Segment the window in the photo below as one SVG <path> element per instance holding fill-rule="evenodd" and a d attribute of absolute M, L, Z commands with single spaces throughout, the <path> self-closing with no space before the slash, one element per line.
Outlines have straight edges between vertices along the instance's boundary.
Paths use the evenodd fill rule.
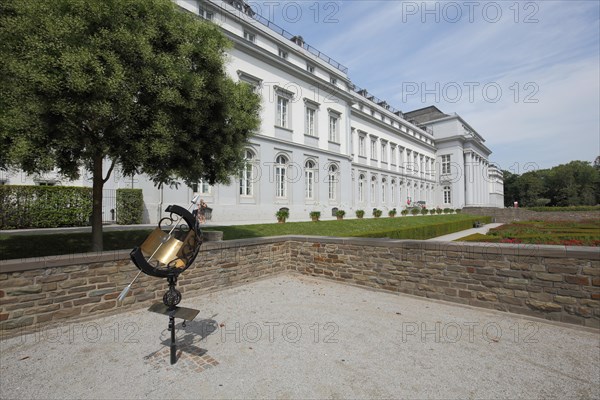
<path fill-rule="evenodd" d="M 316 111 L 315 109 L 310 107 L 306 107 L 305 122 L 305 134 L 311 136 L 317 136 L 316 127 Z"/>
<path fill-rule="evenodd" d="M 259 89 L 261 88 L 262 84 L 262 79 L 247 73 L 241 70 L 237 70 L 237 73 L 240 81 L 248 84 L 253 87 L 255 93 L 259 94 Z"/>
<path fill-rule="evenodd" d="M 332 75 L 330 78 L 330 83 L 334 85 L 338 84 L 337 83 L 337 78 L 333 77 Z"/>
<path fill-rule="evenodd" d="M 285 156 L 279 155 L 276 160 L 275 171 L 276 194 L 276 198 L 287 198 L 287 184 L 286 180 L 287 180 L 286 176 L 288 160 Z"/>
<path fill-rule="evenodd" d="M 441 164 L 442 169 L 441 173 L 444 174 L 450 174 L 450 155 L 442 155 L 441 158 L 442 166 Z"/>
<path fill-rule="evenodd" d="M 329 167 L 328 172 L 328 196 L 329 200 L 336 200 L 337 196 L 337 188 L 338 172 L 338 168 L 335 164 L 331 164 Z"/>
<path fill-rule="evenodd" d="M 451 187 L 449 186 L 445 186 L 443 187 L 443 191 L 444 203 L 446 204 L 450 204 L 451 202 Z"/>
<path fill-rule="evenodd" d="M 210 11 L 205 10 L 204 8 L 200 7 L 199 10 L 199 16 L 204 19 L 209 20 L 213 20 L 213 13 Z"/>
<path fill-rule="evenodd" d="M 371 203 L 375 203 L 376 195 L 376 187 L 377 179 L 374 175 L 371 179 L 371 192 L 370 196 L 371 200 Z"/>
<path fill-rule="evenodd" d="M 383 177 L 381 184 L 381 202 L 384 203 L 386 202 L 386 192 L 387 180 L 384 178 Z"/>
<path fill-rule="evenodd" d="M 383 162 L 387 162 L 387 143 L 382 141 L 381 146 L 381 161 Z"/>
<path fill-rule="evenodd" d="M 192 185 L 191 187 L 193 192 L 206 195 L 210 194 L 210 190 L 211 188 L 209 184 L 203 180 L 200 180 L 200 182 Z"/>
<path fill-rule="evenodd" d="M 339 126 L 339 117 L 334 115 L 330 115 L 329 118 L 329 141 L 337 143 L 339 142 L 338 132 Z"/>
<path fill-rule="evenodd" d="M 397 157 L 396 147 L 395 145 L 391 145 L 390 147 L 391 159 L 391 165 L 396 165 Z"/>
<path fill-rule="evenodd" d="M 279 47 L 278 52 L 279 57 L 283 58 L 284 59 L 288 59 L 288 52 L 280 48 Z"/>
<path fill-rule="evenodd" d="M 371 155 L 370 153 L 371 159 L 376 160 L 377 158 L 377 152 L 376 143 L 376 139 L 371 139 Z"/>
<path fill-rule="evenodd" d="M 255 43 L 256 39 L 256 35 L 253 33 L 246 31 L 244 31 L 244 39 L 250 42 Z"/>
<path fill-rule="evenodd" d="M 313 200 L 315 197 L 314 188 L 315 190 L 315 178 L 316 166 L 315 162 L 311 160 L 307 160 L 305 164 L 305 200 Z"/>
<path fill-rule="evenodd" d="M 244 165 L 240 172 L 240 195 L 243 196 L 249 197 L 253 196 L 253 167 L 254 154 L 251 150 L 246 150 L 244 159 L 245 159 Z"/>
<path fill-rule="evenodd" d="M 280 127 L 286 128 L 289 126 L 288 119 L 288 115 L 289 99 L 283 96 L 278 95 L 277 98 L 277 116 L 276 125 Z"/>
<path fill-rule="evenodd" d="M 309 73 L 314 74 L 315 70 L 315 69 L 314 65 L 308 64 L 306 65 L 306 69 Z"/>
<path fill-rule="evenodd" d="M 364 201 L 364 197 L 365 183 L 365 176 L 364 174 L 360 174 L 359 178 L 358 187 L 358 191 L 359 203 L 363 203 Z"/>
<path fill-rule="evenodd" d="M 360 135 L 358 139 L 359 141 L 358 146 L 359 156 L 367 157 L 366 156 L 366 139 L 364 136 Z"/>

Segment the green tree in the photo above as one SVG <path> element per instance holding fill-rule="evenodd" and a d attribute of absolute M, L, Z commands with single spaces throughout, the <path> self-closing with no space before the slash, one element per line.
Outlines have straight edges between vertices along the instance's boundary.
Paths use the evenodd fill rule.
<path fill-rule="evenodd" d="M 552 196 L 553 205 L 562 206 L 591 205 L 597 204 L 600 200 L 600 194 L 599 190 L 600 182 L 600 171 L 594 167 L 589 162 L 581 161 L 572 161 L 552 168 L 549 180 L 549 186 Z"/>
<path fill-rule="evenodd" d="M 242 150 L 252 132 L 258 128 L 260 99 L 247 84 L 233 82 L 226 74 L 224 64 L 228 42 L 217 26 L 181 11 L 169 0 L 14 0 L 0 3 L 0 168 L 18 167 L 29 173 L 47 171 L 56 166 L 60 173 L 71 179 L 79 177 L 82 166 L 93 174 L 93 213 L 92 218 L 93 250 L 102 250 L 102 189 L 116 164 L 125 174 L 146 173 L 159 185 L 181 179 L 188 184 L 204 179 L 212 183 L 227 182 L 242 164 Z M 103 175 L 103 162 L 108 162 L 108 173 Z"/>
<path fill-rule="evenodd" d="M 537 171 L 533 171 L 522 174 L 519 178 L 516 185 L 518 192 L 518 200 L 521 205 L 526 206 L 535 206 L 538 200 L 543 194 L 545 190 L 544 180 L 542 179 L 542 175 Z"/>
<path fill-rule="evenodd" d="M 519 175 L 509 172 L 511 171 L 503 170 L 504 200 L 504 205 L 507 207 L 512 207 L 515 200 L 516 202 L 520 198 L 519 193 L 518 183 Z"/>

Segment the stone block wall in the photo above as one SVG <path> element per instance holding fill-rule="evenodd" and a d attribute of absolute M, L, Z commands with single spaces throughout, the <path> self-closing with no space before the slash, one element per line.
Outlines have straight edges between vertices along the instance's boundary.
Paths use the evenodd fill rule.
<path fill-rule="evenodd" d="M 283 272 L 289 271 L 392 292 L 403 293 L 532 316 L 584 326 L 600 328 L 600 248 L 439 242 L 375 239 L 285 236 L 281 237 L 205 243 L 195 263 L 178 280 L 179 290 L 187 297 L 249 282 Z M 129 260 L 129 251 L 122 251 L 0 262 L 0 335 L 11 335 L 44 325 L 147 307 L 161 300 L 167 285 L 166 280 L 142 275 L 122 304 L 116 300 L 122 290 L 139 271 Z"/>
<path fill-rule="evenodd" d="M 291 259 L 297 260 L 293 268 L 298 272 L 363 286 L 521 314 L 590 327 L 600 328 L 600 248 L 591 248 L 498 244 L 475 244 L 444 242 L 410 241 L 386 241 L 362 239 L 324 239 L 320 241 L 310 239 L 290 242 Z"/>
<path fill-rule="evenodd" d="M 36 259 L 3 261 L 0 265 L 0 332 L 16 329 L 26 331 L 30 327 L 63 322 L 68 319 L 112 313 L 150 306 L 153 302 L 162 301 L 162 296 L 168 287 L 166 279 L 160 279 L 141 274 L 122 304 L 117 302 L 117 298 L 124 287 L 128 285 L 139 271 L 129 259 L 129 251 L 96 253 Z M 285 271 L 289 264 L 289 253 L 283 240 L 260 240 L 220 242 L 204 244 L 194 264 L 180 276 L 178 287 L 184 296 L 212 291 L 247 282 Z"/>

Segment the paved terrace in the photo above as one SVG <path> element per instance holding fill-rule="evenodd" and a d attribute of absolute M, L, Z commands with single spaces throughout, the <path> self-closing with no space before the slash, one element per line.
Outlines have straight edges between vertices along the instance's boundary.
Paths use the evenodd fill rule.
<path fill-rule="evenodd" d="M 183 328 L 180 319 L 177 325 L 181 351 L 177 365 L 169 365 L 167 317 L 144 310 L 139 310 L 87 321 L 72 321 L 0 342 L 0 399 L 196 398 L 600 398 L 600 335 L 598 331 L 548 322 L 543 320 L 409 296 L 381 292 L 290 273 L 286 273 L 256 282 L 196 297 L 185 296 L 181 305 L 201 310 L 199 316 Z"/>

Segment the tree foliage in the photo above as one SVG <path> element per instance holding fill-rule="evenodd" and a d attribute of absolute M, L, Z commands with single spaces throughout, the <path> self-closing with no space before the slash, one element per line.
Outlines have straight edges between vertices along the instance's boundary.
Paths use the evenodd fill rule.
<path fill-rule="evenodd" d="M 72 179 L 78 177 L 82 166 L 93 173 L 94 197 L 94 228 L 101 227 L 101 190 L 114 165 L 119 165 L 124 174 L 146 173 L 158 184 L 172 183 L 179 178 L 189 184 L 204 179 L 211 183 L 224 182 L 241 166 L 243 148 L 251 134 L 259 125 L 260 100 L 247 84 L 235 83 L 226 75 L 224 64 L 229 43 L 217 26 L 181 11 L 169 0 L 14 0 L 0 3 L 0 137 L 0 168 L 18 167 L 29 173 L 44 172 L 56 167 L 60 173 Z M 111 167 L 107 176 L 102 176 L 102 162 L 108 159 Z"/>
<path fill-rule="evenodd" d="M 573 161 L 566 164 L 562 164 L 553 168 L 528 172 L 521 175 L 512 174 L 508 171 L 504 171 L 504 197 L 506 206 L 512 206 L 514 201 L 518 201 L 522 206 L 572 206 L 600 204 L 600 169 L 584 161 Z"/>

